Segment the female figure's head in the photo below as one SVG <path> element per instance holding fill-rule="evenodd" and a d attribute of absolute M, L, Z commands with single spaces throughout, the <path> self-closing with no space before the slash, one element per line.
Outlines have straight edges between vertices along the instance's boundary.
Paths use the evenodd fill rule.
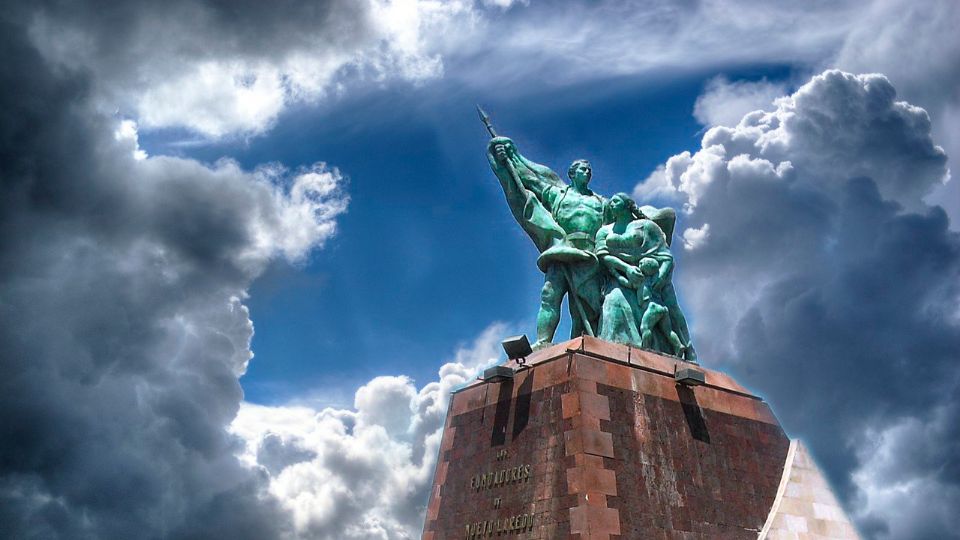
<path fill-rule="evenodd" d="M 635 201 L 626 193 L 620 192 L 611 197 L 605 206 L 604 211 L 604 223 L 612 223 L 620 219 L 641 219 L 646 218 L 639 209 Z"/>

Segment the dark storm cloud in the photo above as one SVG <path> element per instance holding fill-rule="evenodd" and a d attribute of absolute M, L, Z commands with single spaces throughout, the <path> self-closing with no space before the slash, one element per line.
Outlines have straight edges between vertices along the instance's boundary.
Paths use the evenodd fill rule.
<path fill-rule="evenodd" d="M 104 79 L 132 84 L 137 76 L 151 78 L 177 68 L 172 63 L 229 60 L 280 61 L 292 50 L 311 50 L 321 55 L 337 52 L 348 53 L 376 34 L 368 3 L 337 0 L 307 2 L 292 0 L 279 2 L 174 0 L 169 2 L 132 1 L 121 4 L 93 0 L 77 2 L 38 2 L 29 12 L 30 37 L 59 60 L 80 62 Z"/>
<path fill-rule="evenodd" d="M 659 188 L 638 187 L 639 194 L 676 193 L 693 205 L 687 219 L 694 228 L 709 224 L 709 236 L 699 247 L 686 251 L 679 272 L 681 287 L 696 316 L 695 332 L 705 361 L 721 362 L 767 396 L 787 430 L 807 441 L 867 533 L 876 538 L 947 538 L 955 533 L 949 509 L 957 502 L 958 478 L 947 473 L 960 457 L 953 427 L 960 421 L 955 401 L 960 388 L 958 300 L 960 296 L 960 235 L 949 230 L 949 218 L 941 208 L 927 206 L 920 200 L 946 174 L 946 156 L 931 140 L 929 119 L 924 111 L 897 100 L 894 89 L 882 75 L 855 76 L 832 70 L 815 78 L 768 113 L 750 113 L 736 128 L 715 128 L 706 134 L 698 154 L 677 156 L 651 179 Z M 908 484 L 925 497 L 923 505 L 909 512 L 906 498 L 888 493 Z M 882 456 L 884 447 L 911 454 L 891 462 Z M 906 430 L 925 434 L 910 441 L 902 440 Z"/>
<path fill-rule="evenodd" d="M 55 68 L 42 58 L 26 34 L 25 13 L 6 13 L 0 30 L 0 47 L 4 60 L 0 74 L 0 312 L 0 536 L 11 538 L 272 538 L 291 528 L 289 518 L 266 492 L 266 477 L 240 464 L 235 455 L 242 445 L 226 431 L 243 397 L 238 380 L 250 358 L 251 322 L 241 300 L 249 283 L 272 256 L 298 256 L 333 232 L 332 219 L 345 205 L 336 188 L 338 175 L 321 167 L 280 176 L 275 170 L 249 173 L 226 161 L 210 167 L 174 158 L 135 159 L 135 139 L 114 135 L 118 122 L 93 110 L 90 79 L 80 70 Z M 305 236 L 291 240 L 291 229 Z"/>
<path fill-rule="evenodd" d="M 152 128 L 184 127 L 211 137 L 264 132 L 288 104 L 322 98 L 345 79 L 370 78 L 378 80 L 393 76 L 416 80 L 440 74 L 439 58 L 422 52 L 421 35 L 433 22 L 446 20 L 446 14 L 457 7 L 406 5 L 348 0 L 260 2 L 232 2 L 189 0 L 175 0 L 168 2 L 38 2 L 21 16 L 31 39 L 46 60 L 62 68 L 89 72 L 97 106 L 136 118 L 141 125 Z"/>

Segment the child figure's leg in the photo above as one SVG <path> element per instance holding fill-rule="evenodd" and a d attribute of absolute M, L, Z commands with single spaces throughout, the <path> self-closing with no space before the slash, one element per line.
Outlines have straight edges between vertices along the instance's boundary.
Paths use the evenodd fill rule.
<path fill-rule="evenodd" d="M 675 331 L 673 331 L 670 317 L 665 315 L 668 315 L 668 310 L 664 307 L 664 316 L 662 316 L 658 322 L 658 328 L 668 339 L 673 349 L 674 354 L 681 358 L 685 348 L 681 340 Z"/>
<path fill-rule="evenodd" d="M 685 348 L 675 331 L 671 331 L 669 334 L 669 340 L 674 349 L 674 355 L 679 358 L 683 358 L 683 353 Z M 664 319 L 669 320 L 669 317 Z"/>
<path fill-rule="evenodd" d="M 647 306 L 641 318 L 640 330 L 641 334 L 641 345 L 645 348 L 653 348 L 654 344 L 653 331 L 663 319 L 669 319 L 668 314 L 668 310 L 664 307 L 654 302 L 648 302 Z"/>

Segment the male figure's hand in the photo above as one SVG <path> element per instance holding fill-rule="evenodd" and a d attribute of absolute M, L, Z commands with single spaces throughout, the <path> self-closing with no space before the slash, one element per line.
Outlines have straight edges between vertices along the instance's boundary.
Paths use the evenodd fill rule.
<path fill-rule="evenodd" d="M 494 155 L 499 162 L 504 162 L 507 160 L 509 151 L 513 146 L 513 141 L 507 137 L 496 137 L 491 140 L 490 144 L 493 148 Z"/>

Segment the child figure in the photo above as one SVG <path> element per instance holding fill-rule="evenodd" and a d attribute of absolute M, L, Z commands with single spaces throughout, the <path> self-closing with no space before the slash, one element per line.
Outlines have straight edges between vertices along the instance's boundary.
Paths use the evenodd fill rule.
<path fill-rule="evenodd" d="M 660 264 L 655 258 L 645 257 L 639 261 L 639 270 L 644 277 L 642 283 L 637 284 L 637 301 L 642 313 L 640 327 L 641 343 L 644 348 L 653 348 L 654 329 L 659 329 L 663 336 L 667 338 L 673 349 L 675 356 L 682 358 L 685 349 L 678 335 L 673 331 L 668 309 L 663 305 L 663 301 L 659 292 L 654 286 L 660 272 Z"/>

